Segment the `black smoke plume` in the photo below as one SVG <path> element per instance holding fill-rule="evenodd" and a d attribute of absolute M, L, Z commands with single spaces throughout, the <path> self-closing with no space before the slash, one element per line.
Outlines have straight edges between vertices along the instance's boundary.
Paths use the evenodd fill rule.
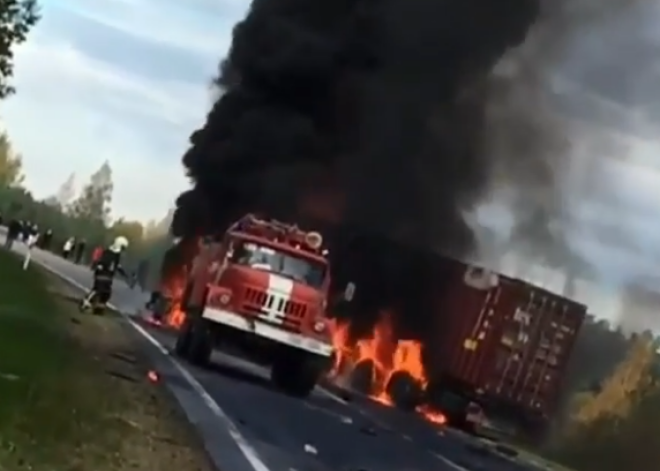
<path fill-rule="evenodd" d="M 303 0 L 254 0 L 245 19 L 235 27 L 230 54 L 222 63 L 217 83 L 225 90 L 209 114 L 205 125 L 191 136 L 191 146 L 183 161 L 195 184 L 193 191 L 180 199 L 174 231 L 179 235 L 222 229 L 229 221 L 247 210 L 259 209 L 284 216 L 296 216 L 301 201 L 322 175 L 333 190 L 344 195 L 341 220 L 376 232 L 394 235 L 460 254 L 472 249 L 473 237 L 461 214 L 484 193 L 492 165 L 488 151 L 484 148 L 486 128 L 485 108 L 490 90 L 486 80 L 493 66 L 508 49 L 521 43 L 539 12 L 537 0 L 484 1 L 379 0 L 324 0 L 311 3 Z"/>

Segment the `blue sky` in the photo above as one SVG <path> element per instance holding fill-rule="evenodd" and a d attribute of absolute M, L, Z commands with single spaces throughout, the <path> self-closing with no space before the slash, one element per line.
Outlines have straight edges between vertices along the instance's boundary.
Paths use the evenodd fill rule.
<path fill-rule="evenodd" d="M 114 214 L 143 220 L 163 217 L 180 190 L 188 186 L 180 162 L 189 134 L 201 124 L 212 101 L 210 82 L 220 59 L 228 49 L 231 28 L 245 13 L 246 1 L 232 0 L 42 0 L 43 18 L 26 43 L 17 50 L 15 83 L 19 93 L 3 105 L 2 119 L 24 160 L 28 186 L 39 198 L 54 194 L 71 172 L 77 172 L 79 185 L 105 160 L 109 160 L 115 173 Z"/>

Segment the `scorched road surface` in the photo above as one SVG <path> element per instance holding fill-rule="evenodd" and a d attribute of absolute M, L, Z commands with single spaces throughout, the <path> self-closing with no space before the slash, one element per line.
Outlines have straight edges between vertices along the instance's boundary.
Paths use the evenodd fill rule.
<path fill-rule="evenodd" d="M 186 367 L 236 426 L 243 440 L 256 452 L 256 471 L 359 470 L 390 471 L 414 470 L 435 471 L 465 470 L 474 471 L 520 471 L 533 469 L 528 466 L 477 449 L 475 441 L 450 431 L 444 431 L 414 416 L 376 404 L 363 398 L 357 398 L 347 401 L 319 388 L 307 401 L 291 398 L 271 389 L 264 369 L 216 351 L 213 367 L 205 370 Z M 85 286 L 89 286 L 91 279 L 89 269 L 75 265 L 49 253 L 35 251 L 33 257 L 37 261 Z M 120 309 L 129 313 L 137 313 L 145 300 L 145 295 L 133 290 L 118 281 L 112 302 Z M 170 334 L 150 327 L 150 333 L 165 346 L 171 348 L 173 340 Z M 240 471 L 250 470 L 247 459 Z"/>

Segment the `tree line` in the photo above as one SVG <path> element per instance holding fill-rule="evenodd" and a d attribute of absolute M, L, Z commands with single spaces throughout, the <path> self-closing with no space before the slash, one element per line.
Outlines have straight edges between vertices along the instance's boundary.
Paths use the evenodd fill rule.
<path fill-rule="evenodd" d="M 41 232 L 50 229 L 53 233 L 53 244 L 62 244 L 70 237 L 85 241 L 88 247 L 106 245 L 119 235 L 127 237 L 131 243 L 127 255 L 129 262 L 137 263 L 139 259 L 149 259 L 155 262 L 160 253 L 159 248 L 165 244 L 167 228 L 153 223 L 145 227 L 141 222 L 122 218 L 112 221 L 110 215 L 114 187 L 111 164 L 105 161 L 89 178 L 80 191 L 76 193 L 73 175 L 67 179 L 56 194 L 42 200 L 38 199 L 25 187 L 22 160 L 21 155 L 15 152 L 6 133 L 1 133 L 0 138 L 0 213 L 6 220 L 12 218 L 31 222 L 38 225 Z"/>
<path fill-rule="evenodd" d="M 542 454 L 577 471 L 621 471 L 652 468 L 660 459 L 660 360 L 657 352 L 658 340 L 651 331 L 627 334 L 605 321 L 589 318 L 581 332 L 571 362 L 565 388 L 564 412 L 557 421 L 556 428 L 540 450 Z"/>

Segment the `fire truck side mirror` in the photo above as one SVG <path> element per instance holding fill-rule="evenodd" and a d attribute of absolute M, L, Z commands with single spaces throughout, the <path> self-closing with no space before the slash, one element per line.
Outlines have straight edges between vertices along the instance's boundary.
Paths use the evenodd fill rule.
<path fill-rule="evenodd" d="M 353 282 L 349 282 L 346 287 L 344 293 L 343 297 L 345 301 L 350 302 L 352 301 L 355 295 L 356 286 Z"/>

